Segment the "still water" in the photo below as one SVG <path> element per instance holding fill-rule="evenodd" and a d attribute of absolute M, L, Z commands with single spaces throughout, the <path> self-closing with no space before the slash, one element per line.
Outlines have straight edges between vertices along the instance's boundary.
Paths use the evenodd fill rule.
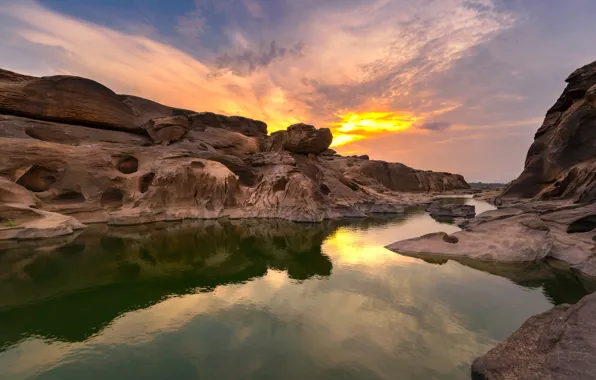
<path fill-rule="evenodd" d="M 382 246 L 397 240 L 436 231 L 457 232 L 456 225 L 435 222 L 421 210 L 412 210 L 405 217 L 343 222 L 329 222 L 318 225 L 248 221 L 210 221 L 162 224 L 124 228 L 92 227 L 79 236 L 36 245 L 3 242 L 0 246 L 0 379 L 252 379 L 468 379 L 470 362 L 517 329 L 528 317 L 560 303 L 575 302 L 594 287 L 590 283 L 567 272 L 547 265 L 506 266 L 439 260 L 424 261 L 388 252 Z M 468 199 L 480 211 L 491 208 L 488 204 Z"/>

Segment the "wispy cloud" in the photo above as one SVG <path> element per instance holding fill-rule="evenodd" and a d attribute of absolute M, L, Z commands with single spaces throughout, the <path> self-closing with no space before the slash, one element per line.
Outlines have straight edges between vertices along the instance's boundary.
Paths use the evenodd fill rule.
<path fill-rule="evenodd" d="M 225 52 L 217 56 L 215 60 L 218 69 L 228 69 L 237 75 L 247 76 L 259 69 L 267 67 L 276 60 L 287 58 L 292 59 L 298 58 L 302 55 L 303 45 L 300 41 L 288 48 L 279 46 L 274 39 L 268 44 L 262 44 L 254 50 L 246 48 L 239 51 Z"/>
<path fill-rule="evenodd" d="M 564 5 L 548 0 L 550 7 L 559 4 L 556 12 L 537 5 L 535 1 L 517 3 L 498 0 L 309 0 L 195 0 L 193 8 L 172 17 L 168 31 L 156 23 L 148 38 L 142 30 L 109 28 L 46 8 L 35 1 L 24 0 L 0 7 L 0 33 L 7 38 L 0 42 L 0 66 L 37 75 L 68 73 L 94 78 L 119 92 L 136 94 L 179 107 L 241 115 L 266 120 L 272 132 L 299 121 L 332 128 L 340 151 L 355 151 L 424 168 L 443 170 L 459 165 L 465 173 L 480 173 L 458 156 L 468 156 L 490 138 L 506 140 L 505 146 L 484 146 L 507 163 L 499 176 L 515 176 L 522 160 L 537 124 L 562 87 L 562 79 L 577 66 L 590 61 L 591 41 L 587 38 L 596 29 L 585 10 L 575 3 Z M 474 135 L 474 149 L 468 149 L 464 134 Z M 194 44 L 177 43 L 180 36 L 198 41 Z M 547 37 L 550 49 L 540 48 Z M 507 153 L 515 145 L 514 155 Z M 554 31 L 549 25 L 560 25 Z M 408 151 L 408 155 L 393 154 Z"/>
<path fill-rule="evenodd" d="M 195 38 L 199 37 L 203 31 L 205 24 L 205 19 L 201 12 L 197 10 L 178 17 L 178 21 L 176 27 L 177 31 L 182 35 L 186 37 Z"/>

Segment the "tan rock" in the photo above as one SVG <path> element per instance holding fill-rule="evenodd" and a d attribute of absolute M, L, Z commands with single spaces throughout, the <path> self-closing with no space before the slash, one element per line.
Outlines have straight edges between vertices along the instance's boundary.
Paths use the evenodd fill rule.
<path fill-rule="evenodd" d="M 185 116 L 173 116 L 169 117 L 160 117 L 152 119 L 145 124 L 144 128 L 152 139 L 155 144 L 163 144 L 167 145 L 180 140 L 184 137 L 189 130 L 189 119 Z"/>
<path fill-rule="evenodd" d="M 308 221 L 404 212 L 404 206 L 428 201 L 432 195 L 427 192 L 468 187 L 463 178 L 449 174 L 417 171 L 400 164 L 393 165 L 356 157 L 345 158 L 327 151 L 332 139 L 330 130 L 299 124 L 267 137 L 267 125 L 257 120 L 177 109 L 134 96 L 117 94 L 97 83 L 83 78 L 63 76 L 38 78 L 0 71 L 0 173 L 12 188 L 0 202 L 6 215 L 17 218 L 20 227 L 32 222 L 19 238 L 59 236 L 81 227 L 80 223 L 106 222 L 119 225 L 194 218 L 217 218 L 229 216 L 233 218 L 280 218 L 295 221 Z M 18 238 L 13 229 L 5 237 Z M 15 203 L 14 194 L 25 197 Z"/>
<path fill-rule="evenodd" d="M 313 154 L 318 155 L 328 149 L 333 139 L 331 132 L 328 128 L 320 128 L 318 129 L 311 125 L 303 124 L 295 124 L 288 127 L 284 137 L 283 146 L 284 149 L 294 153 L 307 154 Z"/>

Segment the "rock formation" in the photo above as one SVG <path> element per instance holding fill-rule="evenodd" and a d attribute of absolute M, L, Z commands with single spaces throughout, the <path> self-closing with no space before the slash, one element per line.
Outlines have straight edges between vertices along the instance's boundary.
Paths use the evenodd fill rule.
<path fill-rule="evenodd" d="M 432 193 L 470 188 L 462 176 L 415 170 L 404 165 L 371 160 L 367 157 L 343 157 L 328 149 L 333 139 L 330 130 L 298 123 L 268 136 L 266 123 L 238 116 L 227 116 L 168 107 L 149 100 L 129 95 L 120 95 L 92 80 L 71 76 L 33 77 L 0 70 L 0 221 L 0 239 L 25 239 L 64 235 L 83 227 L 83 223 L 105 222 L 116 225 L 199 218 L 280 218 L 294 221 L 315 222 L 343 217 L 361 217 L 378 213 L 401 213 L 404 206 L 428 201 Z"/>
<path fill-rule="evenodd" d="M 500 209 L 483 213 L 463 226 L 463 230 L 452 235 L 437 233 L 395 243 L 387 247 L 398 252 L 425 258 L 454 258 L 458 260 L 498 261 L 503 263 L 536 262 L 554 259 L 567 264 L 574 270 L 592 277 L 596 276 L 596 61 L 577 70 L 567 78 L 568 85 L 553 107 L 547 113 L 544 122 L 537 132 L 528 153 L 523 173 L 506 187 L 494 200 Z M 474 380 L 543 379 L 596 379 L 596 295 L 586 297 L 573 306 L 563 305 L 530 319 L 510 338 L 473 363 L 472 376 Z"/>
<path fill-rule="evenodd" d="M 596 276 L 596 244 L 596 119 L 596 62 L 577 70 L 567 79 L 568 85 L 554 106 L 548 111 L 544 122 L 536 134 L 536 138 L 529 151 L 524 172 L 515 180 L 511 182 L 495 200 L 501 209 L 480 214 L 475 220 L 462 225 L 464 230 L 453 235 L 459 242 L 449 244 L 441 234 L 433 234 L 392 244 L 387 248 L 407 254 L 420 253 L 466 257 L 483 260 L 510 262 L 528 262 L 553 258 L 567 263 L 573 268 L 587 275 Z"/>
<path fill-rule="evenodd" d="M 568 84 L 563 93 L 546 115 L 544 122 L 535 135 L 535 139 L 528 152 L 524 170 L 520 176 L 509 184 L 498 199 L 499 203 L 510 199 L 527 198 L 538 200 L 567 199 L 581 203 L 596 201 L 596 61 L 575 71 L 565 80 Z"/>
<path fill-rule="evenodd" d="M 476 214 L 475 210 L 475 206 L 471 205 L 449 204 L 442 204 L 439 202 L 433 202 L 426 210 L 433 218 L 438 219 L 470 218 L 473 218 Z"/>

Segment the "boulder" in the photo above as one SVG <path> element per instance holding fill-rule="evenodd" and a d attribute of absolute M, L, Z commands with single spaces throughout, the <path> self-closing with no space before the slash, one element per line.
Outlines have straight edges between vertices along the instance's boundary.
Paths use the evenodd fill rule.
<path fill-rule="evenodd" d="M 283 148 L 293 153 L 318 155 L 328 149 L 333 139 L 331 132 L 328 128 L 322 128 L 318 129 L 311 125 L 303 124 L 300 123 L 289 126 L 283 142 Z"/>
<path fill-rule="evenodd" d="M 284 149 L 283 145 L 286 139 L 287 131 L 275 131 L 269 136 L 265 139 L 264 146 L 263 150 L 267 152 L 272 151 L 280 151 Z"/>
<path fill-rule="evenodd" d="M 189 129 L 189 121 L 187 117 L 183 116 L 171 116 L 169 117 L 160 117 L 152 119 L 145 124 L 144 128 L 152 139 L 155 144 L 162 144 L 167 145 L 180 140 L 185 136 Z"/>
<path fill-rule="evenodd" d="M 550 379 L 563 380 L 591 380 L 596 379 L 596 294 L 592 294 L 585 297 L 573 306 L 566 304 L 560 305 L 544 313 L 532 317 L 524 323 L 522 327 L 506 340 L 472 363 L 472 380 L 502 380 L 513 379 L 536 380 Z"/>
<path fill-rule="evenodd" d="M 190 118 L 193 129 L 210 127 L 213 128 L 220 128 L 254 137 L 263 137 L 267 135 L 267 124 L 261 121 L 251 119 L 239 116 L 226 116 L 208 112 L 203 112 L 199 113 L 191 114 Z"/>
<path fill-rule="evenodd" d="M 0 113 L 8 115 L 21 116 L 50 121 L 109 129 L 114 129 L 141 132 L 140 125 L 135 123 L 135 117 L 130 107 L 125 104 L 112 90 L 94 81 L 80 77 L 68 76 L 54 76 L 37 78 L 18 74 L 0 69 Z"/>

